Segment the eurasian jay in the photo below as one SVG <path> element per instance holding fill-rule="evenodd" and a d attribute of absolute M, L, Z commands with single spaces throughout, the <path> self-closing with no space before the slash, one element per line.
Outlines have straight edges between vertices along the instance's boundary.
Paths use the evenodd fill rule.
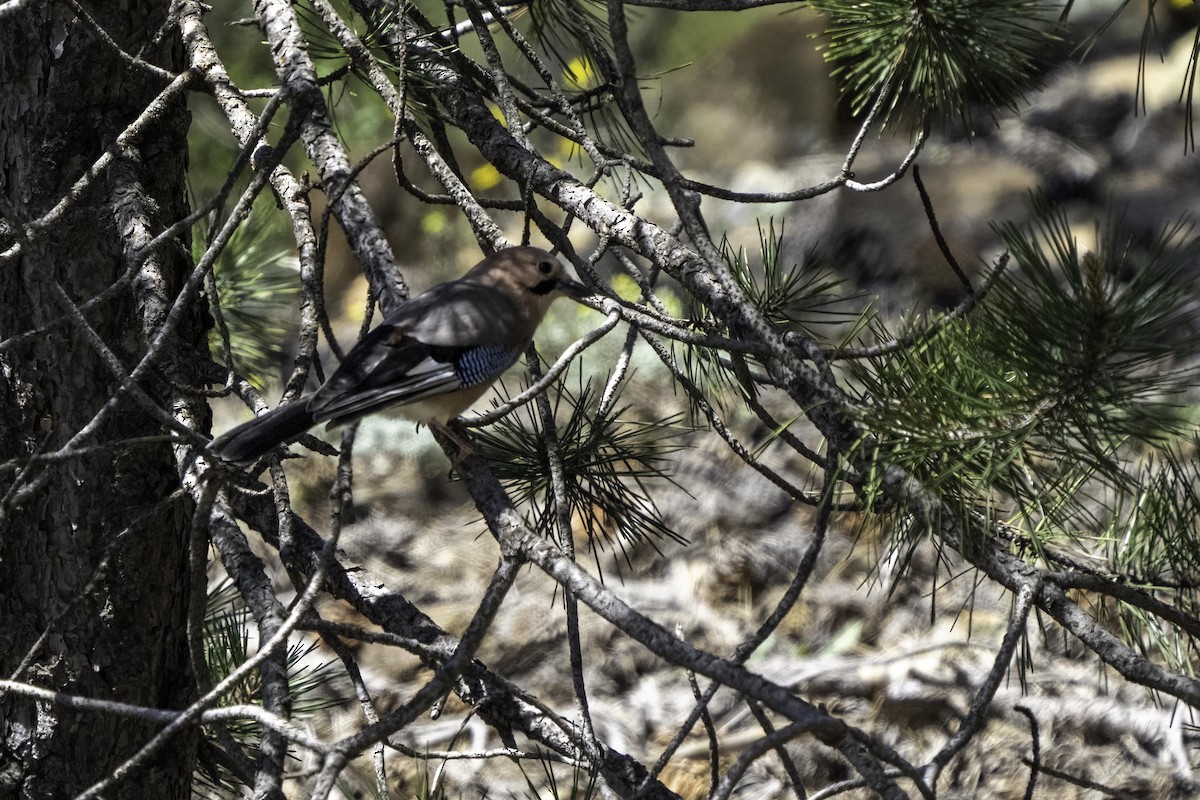
<path fill-rule="evenodd" d="M 354 346 L 331 377 L 312 394 L 268 412 L 221 435 L 210 443 L 208 451 L 229 462 L 249 462 L 323 421 L 330 427 L 345 424 L 385 408 L 401 406 L 400 414 L 416 421 L 441 426 L 470 407 L 523 354 L 550 305 L 561 294 L 584 298 L 592 291 L 566 276 L 560 262 L 549 253 L 536 247 L 511 247 L 489 255 L 461 278 L 435 286 L 406 302 Z"/>

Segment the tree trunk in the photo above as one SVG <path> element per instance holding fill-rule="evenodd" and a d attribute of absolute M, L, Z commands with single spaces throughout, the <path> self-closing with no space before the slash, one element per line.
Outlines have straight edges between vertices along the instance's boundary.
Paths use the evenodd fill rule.
<path fill-rule="evenodd" d="M 0 263 L 0 340 L 34 329 L 39 334 L 0 350 L 0 462 L 59 449 L 117 394 L 118 380 L 74 322 L 68 322 L 56 283 L 78 307 L 126 273 L 137 219 L 156 232 L 187 214 L 184 184 L 188 114 L 184 100 L 176 99 L 108 170 L 97 176 L 58 222 L 28 239 L 15 233 L 46 214 L 169 81 L 124 59 L 64 4 L 32 2 L 0 21 L 0 252 L 20 243 L 20 256 Z M 109 445 L 100 452 L 0 475 L 0 675 L 71 694 L 161 708 L 182 708 L 192 694 L 186 644 L 187 548 L 192 509 L 186 495 L 171 496 L 180 484 L 175 454 L 168 444 L 121 446 L 123 439 L 163 433 L 162 426 L 128 395 L 81 446 Z M 0 797 L 69 798 L 108 774 L 154 735 L 160 727 L 108 714 L 78 711 L 9 694 L 0 698 Z M 191 267 L 187 236 L 158 251 L 122 290 L 85 313 L 86 320 L 129 372 L 138 361 Z M 83 0 L 90 15 L 124 51 L 175 73 L 182 68 L 182 53 L 174 26 L 159 35 L 169 4 L 147 0 Z M 200 383 L 183 356 L 206 356 L 201 317 L 194 311 L 141 386 L 168 412 L 180 410 L 169 394 Z M 106 796 L 184 798 L 189 795 L 195 741 L 185 736 Z M 192 399 L 190 412 L 204 414 L 202 401 Z"/>

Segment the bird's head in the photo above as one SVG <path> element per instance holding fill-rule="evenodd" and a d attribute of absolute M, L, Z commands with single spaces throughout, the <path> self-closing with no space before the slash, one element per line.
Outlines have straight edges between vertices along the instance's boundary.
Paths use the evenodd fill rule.
<path fill-rule="evenodd" d="M 469 272 L 463 279 L 494 287 L 511 294 L 521 303 L 537 308 L 543 312 L 559 294 L 580 298 L 588 296 L 593 293 L 591 289 L 569 277 L 563 264 L 547 251 L 536 247 L 523 246 L 502 249 L 489 256 Z"/>

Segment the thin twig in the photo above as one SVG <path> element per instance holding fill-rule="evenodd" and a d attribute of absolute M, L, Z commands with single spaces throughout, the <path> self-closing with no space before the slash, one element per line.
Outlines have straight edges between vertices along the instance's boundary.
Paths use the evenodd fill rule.
<path fill-rule="evenodd" d="M 963 285 L 969 296 L 974 296 L 975 292 L 973 286 L 952 252 L 942 232 L 933 207 L 932 201 L 920 176 L 919 166 L 914 164 L 912 168 L 913 178 L 919 193 L 931 231 L 940 250 L 947 263 Z"/>
<path fill-rule="evenodd" d="M 357 698 L 366 724 L 378 723 L 379 717 L 374 705 L 374 701 L 364 680 L 353 652 L 338 635 L 323 629 L 320 633 L 322 641 L 334 651 L 342 662 Z M 372 749 L 372 760 L 378 796 L 385 799 L 388 795 L 385 754 L 386 742 L 380 741 Z"/>
<path fill-rule="evenodd" d="M 806 800 L 807 795 L 804 787 L 803 780 L 795 764 L 783 743 L 779 741 L 774 748 L 786 775 L 787 775 L 797 800 Z M 759 704 L 748 700 L 747 706 L 764 731 L 769 736 L 777 731 Z"/>
<path fill-rule="evenodd" d="M 941 315 L 931 324 L 911 330 L 903 336 L 866 347 L 844 348 L 828 353 L 826 357 L 832 360 L 840 360 L 877 357 L 914 346 L 930 339 L 954 321 L 964 317 L 982 302 L 1005 270 L 1012 255 L 1006 251 L 1000 255 L 979 291 L 968 295 L 954 309 Z"/>
<path fill-rule="evenodd" d="M 813 523 L 812 538 L 805 550 L 789 584 L 772 611 L 755 631 L 745 637 L 733 650 L 729 660 L 739 664 L 744 663 L 772 633 L 792 609 L 809 581 L 825 542 L 832 511 L 832 495 L 838 458 L 833 453 L 825 469 L 825 488 L 818 504 L 818 511 Z M 719 683 L 713 681 L 650 769 L 650 776 L 658 776 L 681 745 L 703 710 L 712 699 L 720 687 Z"/>
<path fill-rule="evenodd" d="M 170 81 L 176 78 L 176 74 L 148 62 L 124 50 L 91 15 L 74 0 L 65 0 L 77 16 L 91 27 L 93 32 L 108 48 L 116 53 L 118 57 L 136 69 L 145 72 L 164 81 Z"/>
<path fill-rule="evenodd" d="M 846 188 L 863 193 L 881 191 L 903 178 L 907 171 L 914 163 L 927 139 L 928 129 L 921 131 L 913 145 L 894 172 L 887 176 L 874 182 L 864 183 L 851 179 L 845 181 Z"/>
<path fill-rule="evenodd" d="M 1030 766 L 1030 773 L 1025 792 L 1024 800 L 1033 800 L 1038 775 L 1040 767 L 1040 743 L 1039 726 L 1035 715 L 1026 705 L 1019 703 L 1014 706 L 1014 710 L 1026 717 L 1030 727 L 1032 757 L 1029 762 Z"/>
<path fill-rule="evenodd" d="M 767 752 L 781 746 L 786 742 L 806 732 L 805 728 L 799 723 L 792 723 L 751 743 L 742 753 L 709 795 L 710 800 L 728 800 L 740 779 L 752 763 Z"/>
<path fill-rule="evenodd" d="M 1038 768 L 1038 772 L 1079 787 L 1095 791 L 1118 800 L 1138 800 L 1135 796 L 1128 793 L 1101 783 L 1051 767 L 1042 763 Z M 1032 768 L 1035 764 L 1029 759 L 1022 757 L 1021 761 Z"/>
<path fill-rule="evenodd" d="M 470 660 L 492 623 L 504 597 L 515 581 L 523 560 L 505 554 L 494 573 L 476 611 L 454 652 L 437 671 L 434 677 L 407 702 L 378 721 L 339 741 L 325 759 L 312 791 L 312 800 L 325 800 L 335 786 L 337 778 L 349 758 L 404 727 L 446 693 Z"/>
<path fill-rule="evenodd" d="M 174 724 L 187 712 L 140 706 L 108 700 L 71 695 L 20 682 L 0 680 L 0 690 L 30 697 L 52 704 L 68 708 L 133 718 L 160 724 Z M 315 737 L 284 719 L 268 712 L 258 706 L 241 704 L 205 710 L 197 715 L 196 721 L 202 724 L 239 719 L 252 720 L 315 752 L 324 753 L 331 749 L 330 744 Z"/>
<path fill-rule="evenodd" d="M 695 673 L 689 669 L 685 669 L 685 674 L 690 688 L 700 710 L 700 721 L 707 737 L 710 775 L 709 793 L 710 797 L 716 789 L 720 780 L 720 745 L 714 723 L 711 714 L 708 709 L 708 703 L 703 699 Z M 684 640 L 682 625 L 676 624 L 675 633 L 677 638 Z"/>
<path fill-rule="evenodd" d="M 810 505 L 817 505 L 819 498 L 803 491 L 775 471 L 763 464 L 734 436 L 700 388 L 683 372 L 668 349 L 655 337 L 644 331 L 639 331 L 643 339 L 648 342 L 658 357 L 671 371 L 675 379 L 684 389 L 715 431 L 738 457 L 765 477 L 773 484 L 797 501 Z"/>
<path fill-rule="evenodd" d="M 602 324 L 578 340 L 566 349 L 544 375 L 537 376 L 530 386 L 515 397 L 502 403 L 487 411 L 461 420 L 461 425 L 466 428 L 475 428 L 489 425 L 536 398 L 543 396 L 546 389 L 562 375 L 578 355 L 612 330 L 621 319 L 613 312 Z"/>
<path fill-rule="evenodd" d="M 1021 585 L 1017 592 L 1009 623 L 991 668 L 972 700 L 967 712 L 954 736 L 950 738 L 930 761 L 924 772 L 923 779 L 931 791 L 935 788 L 940 773 L 945 767 L 976 735 L 986 723 L 989 707 L 1008 669 L 1013 656 L 1024 635 L 1028 616 L 1041 591 L 1041 580 L 1035 579 Z"/>
<path fill-rule="evenodd" d="M 561 446 L 553 411 L 549 399 L 544 392 L 537 395 L 536 403 L 549 470 L 556 532 L 560 546 L 568 558 L 575 560 L 574 534 L 571 509 Z M 589 708 L 584 670 L 578 603 L 575 597 L 565 593 L 564 598 L 569 658 L 573 688 L 583 736 L 591 751 L 599 751 Z M 531 343 L 525 356 L 530 374 L 536 383 L 541 377 L 536 346 Z"/>

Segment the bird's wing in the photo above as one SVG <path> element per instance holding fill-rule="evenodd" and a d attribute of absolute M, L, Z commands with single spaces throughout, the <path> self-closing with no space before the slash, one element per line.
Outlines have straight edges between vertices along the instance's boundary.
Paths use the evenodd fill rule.
<path fill-rule="evenodd" d="M 516 344 L 527 340 L 533 333 L 527 317 L 511 296 L 492 287 L 465 280 L 459 280 L 436 286 L 401 306 L 387 321 L 403 327 L 416 339 L 430 345 L 457 347 L 497 343 Z"/>
<path fill-rule="evenodd" d="M 453 291 L 454 284 L 445 284 L 434 298 L 428 292 L 404 305 L 354 346 L 336 371 L 309 400 L 308 408 L 316 420 L 342 424 L 385 407 L 402 405 L 490 382 L 510 367 L 521 354 L 520 343 L 507 342 L 497 326 L 496 316 L 511 313 L 502 303 L 498 308 L 494 297 L 483 298 L 491 301 L 493 307 L 481 309 L 476 291 Z"/>

